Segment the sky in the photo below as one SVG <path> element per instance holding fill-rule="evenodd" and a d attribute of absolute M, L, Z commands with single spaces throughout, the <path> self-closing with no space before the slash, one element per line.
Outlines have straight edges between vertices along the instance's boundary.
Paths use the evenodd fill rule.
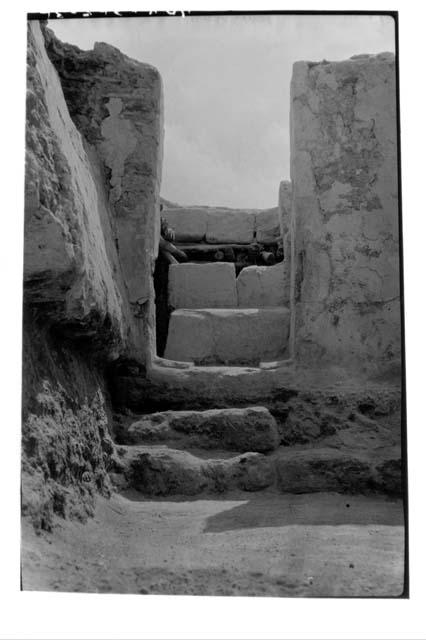
<path fill-rule="evenodd" d="M 165 117 L 164 161 L 161 196 L 182 205 L 200 204 L 218 206 L 264 208 L 277 206 L 279 181 L 289 178 L 290 153 L 289 134 L 290 83 L 293 63 L 299 60 L 342 60 L 361 53 L 376 53 L 395 50 L 394 21 L 388 16 L 310 16 L 275 15 L 271 16 L 203 16 L 132 18 L 92 18 L 49 21 L 49 25 L 60 39 L 84 49 L 92 49 L 95 42 L 107 42 L 131 57 L 152 64 L 160 71 L 164 83 Z"/>

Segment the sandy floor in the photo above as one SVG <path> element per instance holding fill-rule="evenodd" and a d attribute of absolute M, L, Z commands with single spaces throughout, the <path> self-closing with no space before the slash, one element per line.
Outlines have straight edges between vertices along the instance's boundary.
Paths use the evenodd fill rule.
<path fill-rule="evenodd" d="M 404 546 L 402 503 L 378 497 L 345 496 L 333 494 L 287 495 L 263 492 L 256 494 L 239 493 L 225 499 L 169 500 L 141 500 L 138 494 L 115 495 L 110 501 L 99 499 L 95 518 L 86 524 L 59 521 L 53 534 L 35 535 L 28 523 L 23 524 L 22 553 L 22 581 L 24 590 L 43 590 L 159 594 L 248 595 L 279 596 L 399 596 L 403 588 Z"/>

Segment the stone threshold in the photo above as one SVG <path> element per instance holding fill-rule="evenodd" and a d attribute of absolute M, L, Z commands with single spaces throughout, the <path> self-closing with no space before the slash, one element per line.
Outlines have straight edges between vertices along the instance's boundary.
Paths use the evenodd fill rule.
<path fill-rule="evenodd" d="M 147 378 L 154 386 L 167 388 L 171 394 L 176 393 L 184 393 L 188 400 L 196 398 L 204 400 L 213 400 L 219 397 L 228 402 L 248 402 L 259 399 L 294 383 L 295 373 L 295 363 L 291 360 L 285 360 L 273 362 L 262 362 L 259 367 L 243 366 L 197 366 L 188 362 L 172 361 L 160 358 L 154 358 L 151 364 L 147 369 Z"/>
<path fill-rule="evenodd" d="M 222 372 L 223 373 L 229 370 L 239 370 L 240 372 L 247 371 L 274 370 L 283 368 L 287 368 L 294 365 L 295 361 L 291 358 L 279 360 L 260 362 L 258 367 L 253 366 L 227 365 L 213 365 L 199 366 L 191 361 L 182 361 L 169 359 L 155 356 L 152 361 L 151 369 L 176 369 L 174 370 L 191 369 L 196 370 L 215 369 L 218 373 Z"/>

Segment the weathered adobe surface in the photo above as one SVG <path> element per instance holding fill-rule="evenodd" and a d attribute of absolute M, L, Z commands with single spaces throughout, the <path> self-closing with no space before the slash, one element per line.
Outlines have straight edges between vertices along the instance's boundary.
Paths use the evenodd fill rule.
<path fill-rule="evenodd" d="M 293 187 L 293 200 L 291 225 L 294 241 L 292 292 L 293 315 L 292 344 L 298 361 L 306 363 L 338 363 L 355 371 L 377 372 L 399 365 L 401 353 L 399 266 L 398 193 L 395 60 L 393 53 L 362 55 L 343 62 L 295 62 L 291 86 L 291 171 Z"/>
<path fill-rule="evenodd" d="M 23 397 L 22 402 L 23 418 L 22 441 L 22 514 L 30 518 L 35 528 L 49 530 L 53 527 L 54 515 L 78 519 L 84 521 L 93 514 L 97 492 L 108 497 L 112 489 L 108 473 L 113 466 L 114 446 L 110 435 L 111 423 L 104 378 L 98 364 L 93 362 L 73 345 L 46 329 L 43 321 L 36 320 L 27 309 L 24 314 L 23 353 Z"/>
<path fill-rule="evenodd" d="M 78 131 L 71 118 L 58 75 L 46 53 L 43 31 L 39 22 L 29 22 L 28 44 L 25 215 L 23 397 L 23 513 L 30 515 L 36 527 L 49 529 L 54 514 L 85 519 L 93 510 L 96 492 L 108 494 L 110 487 L 107 473 L 113 453 L 104 369 L 116 361 L 134 359 L 138 373 L 144 371 L 146 353 L 149 349 L 150 313 L 134 290 L 127 266 L 117 251 L 117 226 L 124 224 L 130 238 L 130 226 L 138 244 L 142 244 L 150 257 L 155 256 L 154 223 L 151 218 L 158 209 L 158 195 L 155 186 L 161 161 L 161 91 L 154 92 L 155 81 L 135 64 L 106 46 L 92 57 L 92 70 L 109 69 L 113 61 L 122 83 L 146 83 L 145 93 L 151 93 L 152 104 L 141 111 L 144 120 L 152 119 L 157 136 L 143 153 L 140 139 L 126 161 L 134 163 L 133 183 L 126 183 L 127 197 L 138 198 L 140 193 L 139 168 L 143 166 L 151 191 L 144 182 L 144 206 L 127 212 L 122 209 L 119 225 L 117 204 L 106 185 L 108 136 L 100 143 L 105 155 Z M 108 114 L 105 110 L 99 126 L 108 128 Z M 98 105 L 101 110 L 104 100 L 99 93 Z M 144 239 L 140 235 L 145 228 L 150 230 Z M 115 174 L 115 187 L 119 188 L 119 177 Z M 113 141 L 120 147 L 120 136 Z M 87 102 L 93 107 L 95 99 Z"/>

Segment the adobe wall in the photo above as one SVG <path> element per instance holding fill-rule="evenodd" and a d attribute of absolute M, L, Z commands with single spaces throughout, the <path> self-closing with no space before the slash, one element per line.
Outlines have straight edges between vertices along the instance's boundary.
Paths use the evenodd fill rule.
<path fill-rule="evenodd" d="M 153 276 L 158 249 L 160 226 L 160 190 L 162 166 L 164 129 L 163 116 L 163 90 L 161 76 L 153 66 L 128 58 L 114 47 L 104 43 L 96 43 L 93 50 L 81 51 L 78 47 L 60 42 L 49 29 L 44 29 L 47 52 L 58 73 L 69 113 L 77 129 L 83 136 L 87 145 L 99 159 L 103 169 L 108 201 L 111 210 L 115 244 L 126 289 L 126 295 L 132 307 L 134 317 L 140 318 L 145 342 L 151 344 L 146 357 L 154 350 L 155 334 L 155 321 Z"/>
<path fill-rule="evenodd" d="M 98 335 L 100 339 L 95 349 L 101 348 L 106 357 L 113 358 L 126 348 L 127 336 L 132 326 L 132 313 L 124 294 L 124 283 L 120 277 L 119 264 L 113 241 L 113 232 L 106 204 L 103 184 L 99 180 L 81 137 L 70 117 L 57 74 L 46 54 L 43 35 L 38 22 L 32 22 L 29 27 L 28 45 L 26 151 L 24 250 L 24 302 L 45 318 L 45 324 L 56 327 L 71 338 L 81 338 L 87 331 L 95 342 Z"/>
<path fill-rule="evenodd" d="M 36 21 L 28 22 L 24 257 L 24 278 L 22 474 L 22 510 L 38 528 L 50 529 L 54 513 L 83 520 L 93 513 L 96 493 L 108 495 L 111 489 L 108 473 L 114 463 L 114 446 L 111 439 L 106 369 L 111 363 L 131 360 L 134 371 L 143 376 L 154 338 L 152 273 L 158 247 L 159 209 L 162 145 L 162 97 L 160 76 L 152 67 L 130 60 L 111 47 L 100 45 L 92 52 L 83 52 L 55 40 L 55 60 L 60 76 L 46 53 L 45 36 L 52 46 L 52 36 Z"/>
<path fill-rule="evenodd" d="M 394 54 L 356 56 L 344 62 L 298 62 L 294 65 L 291 86 L 291 173 L 293 188 L 291 230 L 293 241 L 291 293 L 292 316 L 291 345 L 292 353 L 300 363 L 323 364 L 327 362 L 345 367 L 369 371 L 380 371 L 399 363 L 401 350 L 400 316 L 397 145 L 395 62 Z"/>

